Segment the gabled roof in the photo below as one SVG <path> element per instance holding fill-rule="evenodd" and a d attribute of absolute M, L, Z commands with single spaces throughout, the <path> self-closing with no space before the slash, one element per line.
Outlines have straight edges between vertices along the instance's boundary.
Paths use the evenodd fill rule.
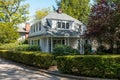
<path fill-rule="evenodd" d="M 49 19 L 57 20 L 61 20 L 74 21 L 76 23 L 81 24 L 83 23 L 78 20 L 64 13 L 53 12 L 51 13 L 50 13 L 42 19 L 40 20 L 44 22 L 44 20 Z"/>

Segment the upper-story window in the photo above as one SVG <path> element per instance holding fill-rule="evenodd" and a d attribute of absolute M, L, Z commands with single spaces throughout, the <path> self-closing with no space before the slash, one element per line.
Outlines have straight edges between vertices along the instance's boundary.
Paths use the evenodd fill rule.
<path fill-rule="evenodd" d="M 61 28 L 61 22 L 57 22 L 57 27 L 60 28 Z"/>
<path fill-rule="evenodd" d="M 69 25 L 70 27 L 69 23 L 66 23 L 66 29 L 69 29 Z"/>
<path fill-rule="evenodd" d="M 39 32 L 41 29 L 41 22 L 39 22 Z"/>
<path fill-rule="evenodd" d="M 62 22 L 57 22 L 57 28 L 64 29 L 69 29 L 70 27 L 70 25 L 68 21 L 67 23 L 65 22 L 60 21 Z"/>
<path fill-rule="evenodd" d="M 37 23 L 35 24 L 36 32 L 38 31 L 38 24 Z"/>
<path fill-rule="evenodd" d="M 65 22 L 62 22 L 62 28 L 65 29 Z"/>

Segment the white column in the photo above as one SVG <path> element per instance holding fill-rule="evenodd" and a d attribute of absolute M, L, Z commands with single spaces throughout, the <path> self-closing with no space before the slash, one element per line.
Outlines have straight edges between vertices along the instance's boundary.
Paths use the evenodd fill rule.
<path fill-rule="evenodd" d="M 51 53 L 53 50 L 53 40 L 51 36 Z"/>
<path fill-rule="evenodd" d="M 69 36 L 68 38 L 68 47 L 69 45 Z"/>
<path fill-rule="evenodd" d="M 49 38 L 47 38 L 46 44 L 47 42 L 46 47 L 46 52 L 49 52 Z"/>

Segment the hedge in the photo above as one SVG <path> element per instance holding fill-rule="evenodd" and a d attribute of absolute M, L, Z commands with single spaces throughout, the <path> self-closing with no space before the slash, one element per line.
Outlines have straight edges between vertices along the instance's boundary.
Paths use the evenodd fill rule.
<path fill-rule="evenodd" d="M 49 66 L 51 66 L 53 59 L 54 61 L 54 56 L 48 53 L 38 52 L 27 52 L 23 51 L 25 52 L 21 51 L 22 52 L 18 51 L 12 51 L 4 50 L 0 50 L 0 57 L 7 59 L 14 60 L 14 61 L 23 63 L 29 65 L 35 66 L 43 69 L 48 69 Z"/>
<path fill-rule="evenodd" d="M 119 78 L 120 80 L 120 55 L 84 55 L 86 56 L 82 55 L 84 56 L 80 55 L 82 56 L 78 55 L 80 56 L 61 56 L 57 57 L 57 62 L 58 68 L 60 71 L 60 72 L 74 75 L 83 76 L 92 77 L 107 78 Z"/>

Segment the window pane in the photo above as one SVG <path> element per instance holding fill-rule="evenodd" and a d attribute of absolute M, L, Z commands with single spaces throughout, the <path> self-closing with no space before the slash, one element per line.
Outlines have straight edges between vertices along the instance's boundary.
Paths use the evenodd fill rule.
<path fill-rule="evenodd" d="M 61 28 L 61 22 L 57 22 L 57 27 L 60 28 Z"/>
<path fill-rule="evenodd" d="M 65 28 L 65 23 L 63 21 L 62 26 L 62 28 Z"/>
<path fill-rule="evenodd" d="M 41 22 L 39 22 L 39 32 L 41 29 Z"/>
<path fill-rule="evenodd" d="M 66 29 L 69 29 L 69 23 L 66 23 Z"/>

